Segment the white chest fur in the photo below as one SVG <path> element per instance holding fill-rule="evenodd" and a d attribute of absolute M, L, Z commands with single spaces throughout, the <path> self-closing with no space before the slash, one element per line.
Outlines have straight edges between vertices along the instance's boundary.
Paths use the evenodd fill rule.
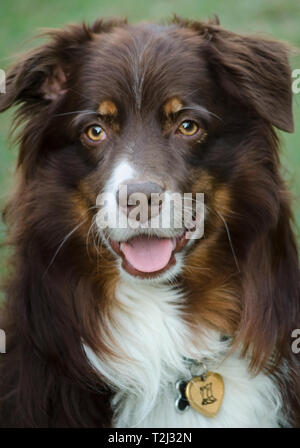
<path fill-rule="evenodd" d="M 281 396 L 274 382 L 267 376 L 261 373 L 254 377 L 248 373 L 246 360 L 241 358 L 235 353 L 225 358 L 226 342 L 221 342 L 217 333 L 203 329 L 196 329 L 192 337 L 182 317 L 182 295 L 167 285 L 148 285 L 140 283 L 120 281 L 116 291 L 116 300 L 104 338 L 115 356 L 104 356 L 100 359 L 89 348 L 85 347 L 88 358 L 97 370 L 104 376 L 115 392 L 112 404 L 114 411 L 114 427 L 154 427 L 158 428 L 213 427 L 277 427 L 281 412 Z M 190 408 L 182 414 L 175 409 L 176 392 L 175 383 L 181 377 L 189 378 L 189 373 L 183 361 L 183 356 L 201 359 L 205 357 L 207 368 L 222 375 L 225 385 L 224 399 L 220 410 L 216 417 L 212 418 L 205 417 Z M 197 345 L 193 344 L 191 340 L 197 340 Z"/>

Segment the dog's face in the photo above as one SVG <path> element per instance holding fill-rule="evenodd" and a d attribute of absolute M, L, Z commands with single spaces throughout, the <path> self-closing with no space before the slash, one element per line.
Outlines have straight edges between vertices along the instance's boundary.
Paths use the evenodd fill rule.
<path fill-rule="evenodd" d="M 196 264 L 205 268 L 211 245 L 225 236 L 224 246 L 228 245 L 228 223 L 232 223 L 236 236 L 245 241 L 257 226 L 269 225 L 272 215 L 265 192 L 276 166 L 276 157 L 263 139 L 272 138 L 271 124 L 288 131 L 292 130 L 290 82 L 285 47 L 273 42 L 259 41 L 226 32 L 214 24 L 187 23 L 178 21 L 169 26 L 110 24 L 97 23 L 91 31 L 79 27 L 63 32 L 53 32 L 53 41 L 35 52 L 12 71 L 8 80 L 10 91 L 1 108 L 5 108 L 14 102 L 23 102 L 21 116 L 27 119 L 20 156 L 20 163 L 32 187 L 29 194 L 39 203 L 39 213 L 43 216 L 45 233 L 49 233 L 48 248 L 57 248 L 66 236 L 77 237 L 79 258 L 104 256 L 126 276 L 166 280 Z M 193 198 L 180 209 L 183 201 L 169 207 L 173 193 L 181 195 L 203 193 L 205 204 L 205 238 L 193 238 L 195 222 L 186 224 L 182 210 L 194 218 Z M 151 220 L 169 211 L 170 217 L 179 216 L 176 226 L 171 218 L 169 225 L 151 225 Z M 127 226 L 116 225 L 115 218 L 126 217 Z M 256 220 L 252 227 L 244 227 L 254 215 Z M 102 193 L 109 193 L 107 201 L 102 202 Z M 204 217 L 202 213 L 199 219 L 202 229 Z M 104 216 L 107 225 L 102 227 Z"/>
<path fill-rule="evenodd" d="M 214 84 L 210 76 L 206 58 L 201 53 L 201 37 L 185 29 L 177 29 L 155 32 L 151 26 L 115 30 L 91 46 L 91 51 L 76 81 L 80 87 L 73 109 L 83 111 L 72 117 L 72 133 L 78 139 L 74 143 L 80 146 L 78 162 L 84 166 L 85 158 L 89 158 L 92 169 L 81 181 L 83 189 L 90 192 L 90 204 L 98 203 L 100 211 L 95 221 L 103 241 L 120 261 L 120 269 L 132 275 L 144 278 L 168 276 L 177 272 L 187 243 L 186 234 L 187 230 L 182 219 L 176 227 L 172 219 L 165 225 L 161 222 L 155 226 L 154 217 L 158 215 L 174 215 L 170 209 L 176 205 L 170 202 L 170 195 L 204 191 L 203 183 L 199 184 L 200 173 L 203 168 L 206 139 L 213 136 L 221 124 L 220 111 L 222 107 L 217 105 Z M 105 215 L 101 204 L 107 207 L 107 225 L 102 227 L 100 217 Z M 156 193 L 161 196 L 161 204 L 157 201 L 157 212 L 151 201 Z M 139 193 L 146 197 L 146 205 L 137 202 Z M 120 229 L 120 214 L 129 219 Z M 108 192 L 107 204 L 97 195 Z M 122 194 L 121 185 L 127 189 Z M 141 207 L 133 207 L 135 203 Z"/>

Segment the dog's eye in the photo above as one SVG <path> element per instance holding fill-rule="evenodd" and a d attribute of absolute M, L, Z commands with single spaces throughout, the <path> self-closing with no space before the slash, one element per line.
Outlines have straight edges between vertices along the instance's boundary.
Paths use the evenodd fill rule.
<path fill-rule="evenodd" d="M 106 134 L 104 130 L 101 126 L 97 125 L 92 125 L 94 126 L 90 126 L 86 131 L 86 134 L 89 139 L 94 142 L 98 142 L 105 139 L 106 138 Z"/>
<path fill-rule="evenodd" d="M 199 126 L 196 123 L 196 122 L 190 120 L 186 120 L 182 122 L 178 129 L 178 132 L 186 136 L 193 136 L 199 130 Z"/>

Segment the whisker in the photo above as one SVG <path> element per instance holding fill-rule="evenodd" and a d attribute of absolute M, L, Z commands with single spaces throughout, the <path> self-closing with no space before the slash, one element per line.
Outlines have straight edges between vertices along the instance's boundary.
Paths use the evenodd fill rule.
<path fill-rule="evenodd" d="M 222 215 L 221 213 L 216 210 L 211 210 L 219 216 L 223 223 L 225 227 L 229 243 L 234 260 L 237 268 L 238 272 L 240 272 L 240 268 L 233 245 L 230 233 L 229 228 L 225 219 Z"/>
<path fill-rule="evenodd" d="M 194 269 L 197 269 L 203 271 L 203 270 L 207 271 L 211 271 L 211 268 L 204 268 L 197 266 L 189 264 L 184 264 L 184 268 L 187 267 Z"/>
<path fill-rule="evenodd" d="M 55 252 L 50 262 L 43 275 L 43 279 L 45 277 L 48 272 L 50 268 L 53 264 L 58 254 L 67 240 L 71 237 L 73 233 L 77 230 L 86 222 L 88 218 L 85 218 L 85 219 L 75 226 L 64 238 Z M 85 213 L 86 214 L 91 210 L 95 208 L 98 208 L 97 204 L 96 206 L 92 206 L 87 209 Z"/>
<path fill-rule="evenodd" d="M 223 120 L 221 117 L 205 108 L 201 106 L 196 105 L 192 105 L 192 106 L 181 107 L 180 110 L 180 111 L 185 110 L 195 110 L 199 112 L 203 112 L 206 114 L 208 114 L 214 117 L 220 121 L 223 122 Z"/>
<path fill-rule="evenodd" d="M 45 271 L 43 275 L 43 279 L 45 277 L 56 258 L 61 249 L 66 242 L 77 229 L 79 228 L 86 222 L 87 218 L 85 218 L 85 219 L 72 229 L 65 237 L 57 249 L 48 266 Z"/>
<path fill-rule="evenodd" d="M 188 270 L 189 272 L 193 273 L 194 270 L 203 271 L 201 272 L 206 271 L 212 272 L 210 268 L 201 268 L 197 266 L 184 264 L 184 269 Z"/>
<path fill-rule="evenodd" d="M 54 115 L 55 117 L 60 116 L 66 116 L 74 114 L 78 114 L 80 113 L 86 115 L 92 114 L 97 115 L 98 113 L 94 111 L 88 110 L 76 110 L 78 111 L 73 111 L 69 112 L 56 114 Z"/>
<path fill-rule="evenodd" d="M 102 255 L 100 251 L 99 253 L 99 246 L 101 243 L 101 239 L 99 233 L 100 232 L 94 232 L 93 228 L 95 225 L 97 229 L 96 215 L 93 219 L 93 221 L 91 227 L 92 235 L 93 239 L 93 243 L 97 253 L 97 255 L 100 255 L 103 259 L 103 253 Z"/>
<path fill-rule="evenodd" d="M 90 234 L 92 230 L 92 228 L 94 224 L 94 216 L 93 218 L 87 234 L 86 237 L 86 249 L 88 257 L 91 259 L 89 251 L 89 242 Z"/>

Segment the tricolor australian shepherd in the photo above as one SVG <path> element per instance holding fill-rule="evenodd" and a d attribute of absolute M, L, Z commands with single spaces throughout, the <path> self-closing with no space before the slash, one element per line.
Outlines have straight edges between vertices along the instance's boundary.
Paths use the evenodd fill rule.
<path fill-rule="evenodd" d="M 291 79 L 287 56 L 290 48 L 277 41 L 232 33 L 222 28 L 216 20 L 205 23 L 176 18 L 166 25 L 147 24 L 131 25 L 122 20 L 98 21 L 91 26 L 80 25 L 47 32 L 48 42 L 27 54 L 7 72 L 7 93 L 0 96 L 1 111 L 17 105 L 15 125 L 19 128 L 19 153 L 14 190 L 4 211 L 8 243 L 12 248 L 0 326 L 6 332 L 7 348 L 0 360 L 0 426 L 19 427 L 271 427 L 300 426 L 300 398 L 299 355 L 293 353 L 291 333 L 300 326 L 299 271 L 296 244 L 291 225 L 290 198 L 280 173 L 278 136 L 275 128 L 293 132 Z M 161 218 L 165 209 L 169 210 L 169 225 L 163 225 Z M 169 200 L 175 192 L 182 200 Z"/>

